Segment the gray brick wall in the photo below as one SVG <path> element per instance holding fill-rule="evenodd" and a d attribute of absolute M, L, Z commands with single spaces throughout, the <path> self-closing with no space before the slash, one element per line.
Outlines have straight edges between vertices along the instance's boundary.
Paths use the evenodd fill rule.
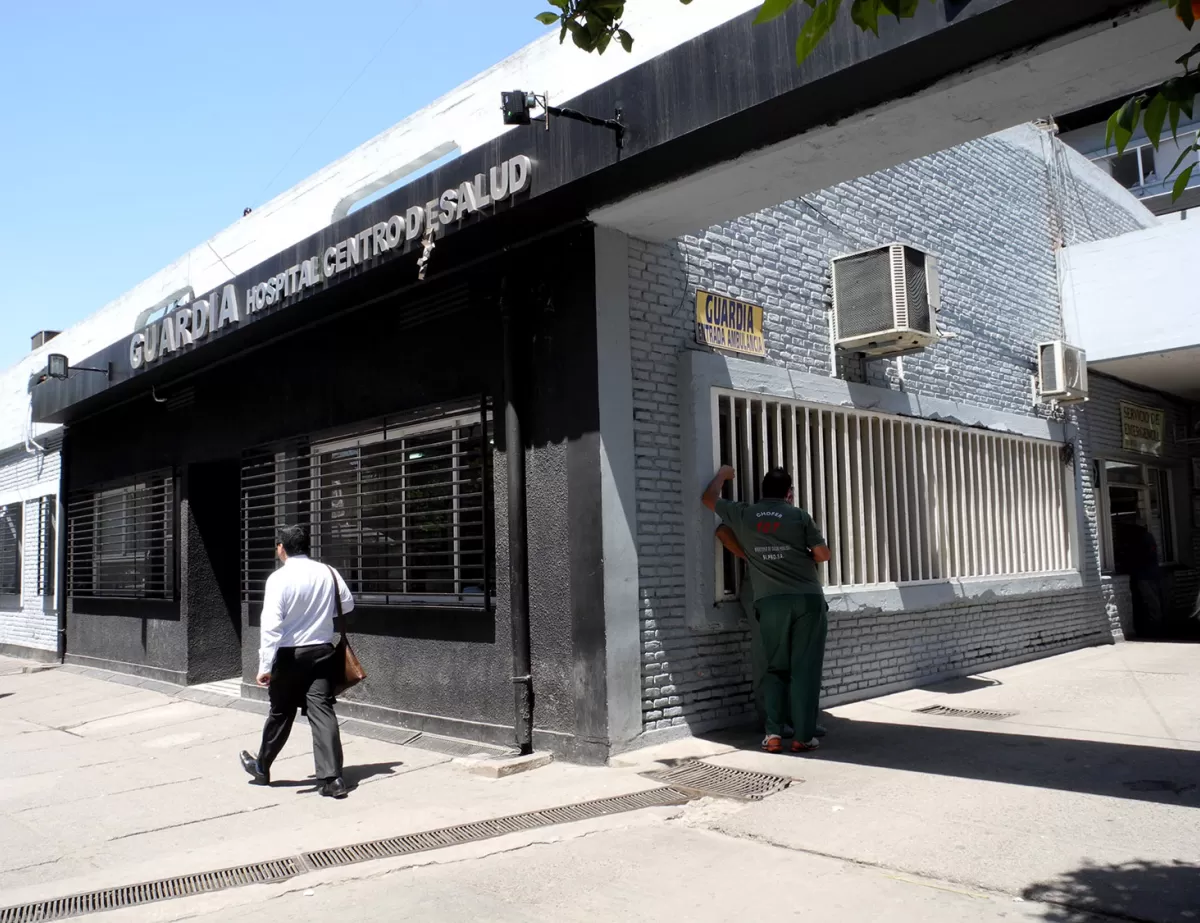
<path fill-rule="evenodd" d="M 1071 183 L 1067 195 L 1039 152 L 1046 142 L 1036 129 L 1025 127 L 936 154 L 664 244 L 630 240 L 629 259 L 641 611 L 644 650 L 644 729 L 651 730 L 686 724 L 694 729 L 734 722 L 752 711 L 748 631 L 697 633 L 686 627 L 681 504 L 687 502 L 681 479 L 681 426 L 676 356 L 694 346 L 694 290 L 709 289 L 765 306 L 768 363 L 820 374 L 830 372 L 828 260 L 836 255 L 901 240 L 930 251 L 942 259 L 942 331 L 955 335 L 922 354 L 903 358 L 903 389 L 1019 414 L 1043 413 L 1030 400 L 1036 341 L 1061 336 L 1051 203 L 1062 206 L 1067 240 L 1112 236 L 1150 224 L 1149 213 L 1090 180 Z M 1085 588 L 1071 593 L 892 615 L 836 614 L 831 621 L 825 688 L 826 696 L 865 694 L 867 690 L 1108 639 L 1109 627 L 1098 584 L 1092 491 L 1086 446 L 1076 445 L 1081 500 L 1090 518 L 1085 543 Z M 841 363 L 838 374 L 884 387 L 901 388 L 901 363 L 887 359 Z M 1090 167 L 1071 152 L 1074 171 L 1085 178 Z"/>
<path fill-rule="evenodd" d="M 0 609 L 0 644 L 17 648 L 53 651 L 57 649 L 57 617 L 52 593 L 45 597 L 38 595 L 38 554 L 39 526 L 37 496 L 58 495 L 60 458 L 56 439 L 46 446 L 48 453 L 29 454 L 22 449 L 0 455 L 0 502 L 24 502 L 21 604 L 19 609 Z"/>

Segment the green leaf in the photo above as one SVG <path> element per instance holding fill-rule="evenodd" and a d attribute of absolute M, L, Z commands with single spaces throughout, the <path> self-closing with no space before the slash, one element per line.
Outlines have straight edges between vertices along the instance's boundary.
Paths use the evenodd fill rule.
<path fill-rule="evenodd" d="M 1195 21 L 1195 15 L 1190 0 L 1177 0 L 1174 4 L 1177 16 L 1184 24 L 1186 28 L 1190 30 L 1193 26 Z"/>
<path fill-rule="evenodd" d="M 627 53 L 632 51 L 634 40 L 631 34 L 623 29 L 618 29 L 616 34 L 619 42 L 623 48 Z M 690 2 L 690 0 L 681 0 L 681 2 Z"/>
<path fill-rule="evenodd" d="M 568 4 L 568 0 L 547 0 L 551 5 L 556 7 L 564 11 L 567 9 Z"/>
<path fill-rule="evenodd" d="M 1126 147 L 1131 138 L 1141 112 L 1141 95 L 1130 99 L 1119 109 L 1116 115 L 1116 126 L 1114 133 L 1118 153 L 1123 154 Z"/>
<path fill-rule="evenodd" d="M 817 6 L 801 28 L 796 44 L 796 61 L 799 65 L 807 58 L 829 31 L 836 19 L 843 0 L 822 0 Z"/>
<path fill-rule="evenodd" d="M 1168 177 L 1175 173 L 1189 155 L 1200 149 L 1195 143 L 1182 150 L 1173 166 L 1165 175 Z"/>
<path fill-rule="evenodd" d="M 898 19 L 913 17 L 917 12 L 919 5 L 919 0 L 880 0 L 884 8 Z"/>
<path fill-rule="evenodd" d="M 602 55 L 610 44 L 612 37 L 612 32 L 604 32 L 599 38 L 596 43 L 596 49 L 597 53 Z"/>
<path fill-rule="evenodd" d="M 1118 111 L 1114 111 L 1110 116 L 1106 123 L 1105 150 L 1111 149 L 1115 136 L 1117 125 L 1117 121 Z"/>
<path fill-rule="evenodd" d="M 754 20 L 754 24 L 761 24 L 772 20 L 778 17 L 788 10 L 794 4 L 794 0 L 763 0 L 763 4 Z"/>
<path fill-rule="evenodd" d="M 1172 133 L 1172 139 L 1178 141 L 1178 127 L 1181 111 L 1180 105 L 1176 102 L 1171 102 L 1169 105 L 1169 121 Z"/>
<path fill-rule="evenodd" d="M 1192 164 L 1178 176 L 1173 186 L 1172 197 L 1173 202 L 1179 198 L 1186 189 L 1189 183 L 1196 164 Z"/>
<path fill-rule="evenodd" d="M 1156 151 L 1158 150 L 1163 124 L 1167 114 L 1169 103 L 1161 93 L 1156 93 L 1147 106 L 1143 118 L 1143 123 L 1147 136 Z"/>
<path fill-rule="evenodd" d="M 559 14 L 544 12 L 535 17 L 536 20 L 547 26 L 552 25 L 558 22 L 560 18 Z"/>
<path fill-rule="evenodd" d="M 852 21 L 859 26 L 861 30 L 865 31 L 869 30 L 878 37 L 878 21 L 880 10 L 880 0 L 854 0 L 851 11 Z"/>

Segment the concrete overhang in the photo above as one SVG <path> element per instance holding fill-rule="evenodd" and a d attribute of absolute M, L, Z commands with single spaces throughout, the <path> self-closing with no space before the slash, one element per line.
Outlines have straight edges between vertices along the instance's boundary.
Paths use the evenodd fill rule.
<path fill-rule="evenodd" d="M 1089 367 L 1129 382 L 1194 400 L 1200 400 L 1200 318 L 1194 284 L 1195 259 L 1200 250 L 1200 221 L 1173 221 L 1110 239 L 1067 247 L 1060 255 L 1064 313 L 1068 340 L 1086 350 Z"/>

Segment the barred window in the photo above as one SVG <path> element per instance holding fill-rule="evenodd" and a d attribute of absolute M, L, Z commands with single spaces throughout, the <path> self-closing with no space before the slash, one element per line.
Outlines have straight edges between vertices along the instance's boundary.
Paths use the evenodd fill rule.
<path fill-rule="evenodd" d="M 758 500 L 764 471 L 780 465 L 793 475 L 796 503 L 808 511 L 829 543 L 833 559 L 821 567 L 824 582 L 831 586 L 907 585 L 961 578 L 1056 572 L 1072 568 L 1067 489 L 1059 446 L 1052 442 L 885 414 L 844 410 L 786 400 L 766 400 L 729 392 L 714 393 L 719 463 L 735 465 L 738 477 L 725 489 L 728 499 Z M 733 556 L 716 544 L 717 599 L 735 598 L 739 571 Z"/>
<path fill-rule="evenodd" d="M 37 592 L 39 596 L 52 596 L 55 591 L 56 550 L 56 526 L 57 498 L 52 495 L 40 497 L 37 501 L 38 532 L 37 549 Z"/>
<path fill-rule="evenodd" d="M 108 596 L 156 599 L 173 599 L 175 595 L 176 570 L 175 551 L 175 495 L 173 475 L 170 471 L 159 471 L 127 481 L 107 484 L 96 489 L 74 493 L 68 503 L 68 589 L 72 596 Z"/>
<path fill-rule="evenodd" d="M 0 601 L 10 605 L 19 604 L 21 588 L 23 529 L 23 503 L 17 502 L 0 507 Z"/>
<path fill-rule="evenodd" d="M 487 417 L 477 412 L 397 425 L 383 425 L 346 437 L 293 444 L 247 455 L 243 468 L 243 598 L 260 602 L 267 578 L 273 569 L 273 532 L 285 522 L 307 522 L 312 526 L 313 556 L 337 568 L 358 600 L 369 605 L 484 605 L 494 592 L 492 568 L 491 443 Z"/>

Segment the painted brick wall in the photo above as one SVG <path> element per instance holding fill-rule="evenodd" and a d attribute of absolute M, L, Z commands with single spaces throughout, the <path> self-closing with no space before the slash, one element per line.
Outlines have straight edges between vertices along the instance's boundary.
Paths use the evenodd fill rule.
<path fill-rule="evenodd" d="M 19 609 L 0 609 L 0 644 L 19 648 L 52 651 L 57 650 L 57 617 L 53 592 L 45 597 L 38 595 L 38 554 L 39 530 L 37 497 L 57 495 L 59 487 L 60 458 L 56 436 L 45 454 L 28 454 L 22 449 L 0 455 L 0 503 L 24 502 L 21 605 Z"/>
<path fill-rule="evenodd" d="M 1059 144 L 1027 125 L 744 217 L 663 245 L 630 240 L 629 261 L 641 606 L 644 652 L 644 729 L 651 730 L 687 725 L 694 731 L 739 720 L 752 710 L 748 631 L 699 634 L 686 627 L 681 504 L 693 500 L 683 496 L 681 428 L 676 356 L 694 345 L 693 305 L 696 287 L 710 289 L 765 306 L 769 363 L 816 373 L 830 372 L 828 260 L 836 255 L 900 240 L 933 252 L 942 259 L 942 330 L 954 336 L 922 354 L 894 360 L 840 363 L 837 374 L 881 386 L 905 390 L 1020 414 L 1040 413 L 1030 399 L 1036 342 L 1061 336 L 1054 240 L 1117 235 L 1152 223 L 1151 215 L 1072 151 L 1043 156 Z M 1090 519 L 1084 542 L 1086 587 L 1078 592 L 893 615 L 835 614 L 831 621 L 825 694 L 844 698 L 874 689 L 1109 639 L 1109 627 L 1098 585 L 1092 492 L 1086 446 L 1077 445 L 1079 493 Z M 1070 164 L 1066 174 L 1047 162 Z"/>

